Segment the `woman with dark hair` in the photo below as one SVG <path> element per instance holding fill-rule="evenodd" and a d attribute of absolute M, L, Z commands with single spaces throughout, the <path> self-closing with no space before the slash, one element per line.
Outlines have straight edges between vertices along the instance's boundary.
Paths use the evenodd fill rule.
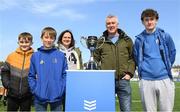
<path fill-rule="evenodd" d="M 75 42 L 72 32 L 70 30 L 66 30 L 64 31 L 59 35 L 57 43 L 58 45 L 59 50 L 65 53 L 67 60 L 68 65 L 68 69 L 75 70 L 81 69 L 83 68 L 81 52 L 79 48 L 75 48 Z"/>
<path fill-rule="evenodd" d="M 75 48 L 75 42 L 72 32 L 70 30 L 66 30 L 64 31 L 59 35 L 57 43 L 58 45 L 58 49 L 64 53 L 67 59 L 68 69 L 72 70 L 76 70 L 83 69 L 83 65 L 82 60 L 81 52 L 79 48 Z M 63 105 L 63 111 L 65 111 L 65 95 L 64 93 L 64 98 L 62 103 Z"/>

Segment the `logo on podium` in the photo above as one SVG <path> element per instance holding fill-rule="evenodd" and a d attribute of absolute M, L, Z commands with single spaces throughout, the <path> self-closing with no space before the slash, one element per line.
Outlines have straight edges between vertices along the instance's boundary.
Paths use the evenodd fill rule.
<path fill-rule="evenodd" d="M 84 109 L 90 111 L 97 109 L 96 108 L 96 100 L 88 101 L 89 100 L 84 100 Z"/>

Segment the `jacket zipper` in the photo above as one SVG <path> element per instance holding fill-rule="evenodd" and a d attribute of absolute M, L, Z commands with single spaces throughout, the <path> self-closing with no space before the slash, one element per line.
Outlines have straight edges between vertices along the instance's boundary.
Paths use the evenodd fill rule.
<path fill-rule="evenodd" d="M 25 52 L 24 54 L 23 63 L 21 73 L 20 82 L 19 91 L 20 97 L 22 93 L 22 77 L 24 69 L 25 59 Z"/>
<path fill-rule="evenodd" d="M 119 78 L 119 74 L 120 76 L 119 72 L 119 68 L 118 70 L 119 66 L 119 59 L 118 46 L 117 44 L 119 44 L 119 42 L 117 43 L 115 43 L 115 50 L 116 62 L 116 70 L 118 78 L 117 76 L 118 80 Z M 121 40 L 116 40 L 119 41 Z"/>

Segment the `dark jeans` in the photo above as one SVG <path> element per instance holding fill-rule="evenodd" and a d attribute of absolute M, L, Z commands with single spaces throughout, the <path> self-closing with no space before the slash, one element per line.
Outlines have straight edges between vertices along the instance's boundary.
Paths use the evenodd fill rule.
<path fill-rule="evenodd" d="M 17 110 L 22 111 L 31 111 L 31 104 L 32 98 L 31 100 L 32 97 L 23 98 L 21 99 L 10 97 L 8 95 L 7 100 L 7 111 L 19 111 Z"/>
<path fill-rule="evenodd" d="M 131 89 L 130 82 L 131 81 L 127 80 L 119 79 L 121 80 L 116 80 L 115 83 L 115 91 L 118 97 L 119 101 L 119 106 L 121 111 L 130 112 L 131 110 Z"/>
<path fill-rule="evenodd" d="M 58 102 L 48 103 L 49 102 L 43 103 L 35 101 L 34 106 L 35 106 L 35 110 L 38 111 L 47 111 L 47 107 L 49 103 L 50 107 L 50 110 L 53 111 L 62 111 L 62 102 Z"/>

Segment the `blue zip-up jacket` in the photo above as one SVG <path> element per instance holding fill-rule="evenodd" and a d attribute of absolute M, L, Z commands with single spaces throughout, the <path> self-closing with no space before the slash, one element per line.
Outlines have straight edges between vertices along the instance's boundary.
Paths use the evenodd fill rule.
<path fill-rule="evenodd" d="M 165 64 L 166 68 L 168 72 L 168 75 L 172 80 L 173 76 L 172 78 L 171 68 L 175 60 L 176 52 L 175 46 L 173 41 L 170 35 L 163 30 L 159 28 L 156 28 L 157 31 L 155 33 L 155 37 L 156 35 L 159 40 L 159 46 L 162 59 Z M 135 62 L 138 67 L 138 72 L 140 79 L 141 77 L 141 73 L 142 69 L 141 65 L 143 61 L 143 45 L 145 38 L 144 40 L 144 35 L 146 31 L 145 30 L 137 36 L 136 37 L 135 43 L 134 46 L 133 51 Z"/>
<path fill-rule="evenodd" d="M 40 47 L 37 52 L 36 52 L 32 55 L 31 60 L 30 68 L 28 78 L 29 85 L 32 93 L 35 97 L 35 101 L 41 102 L 43 103 L 50 102 L 54 102 L 61 101 L 63 93 L 64 93 L 66 80 L 66 76 L 67 64 L 66 59 L 64 55 L 65 54 L 61 52 L 55 48 L 49 49 L 50 50 L 45 50 L 44 47 Z"/>

